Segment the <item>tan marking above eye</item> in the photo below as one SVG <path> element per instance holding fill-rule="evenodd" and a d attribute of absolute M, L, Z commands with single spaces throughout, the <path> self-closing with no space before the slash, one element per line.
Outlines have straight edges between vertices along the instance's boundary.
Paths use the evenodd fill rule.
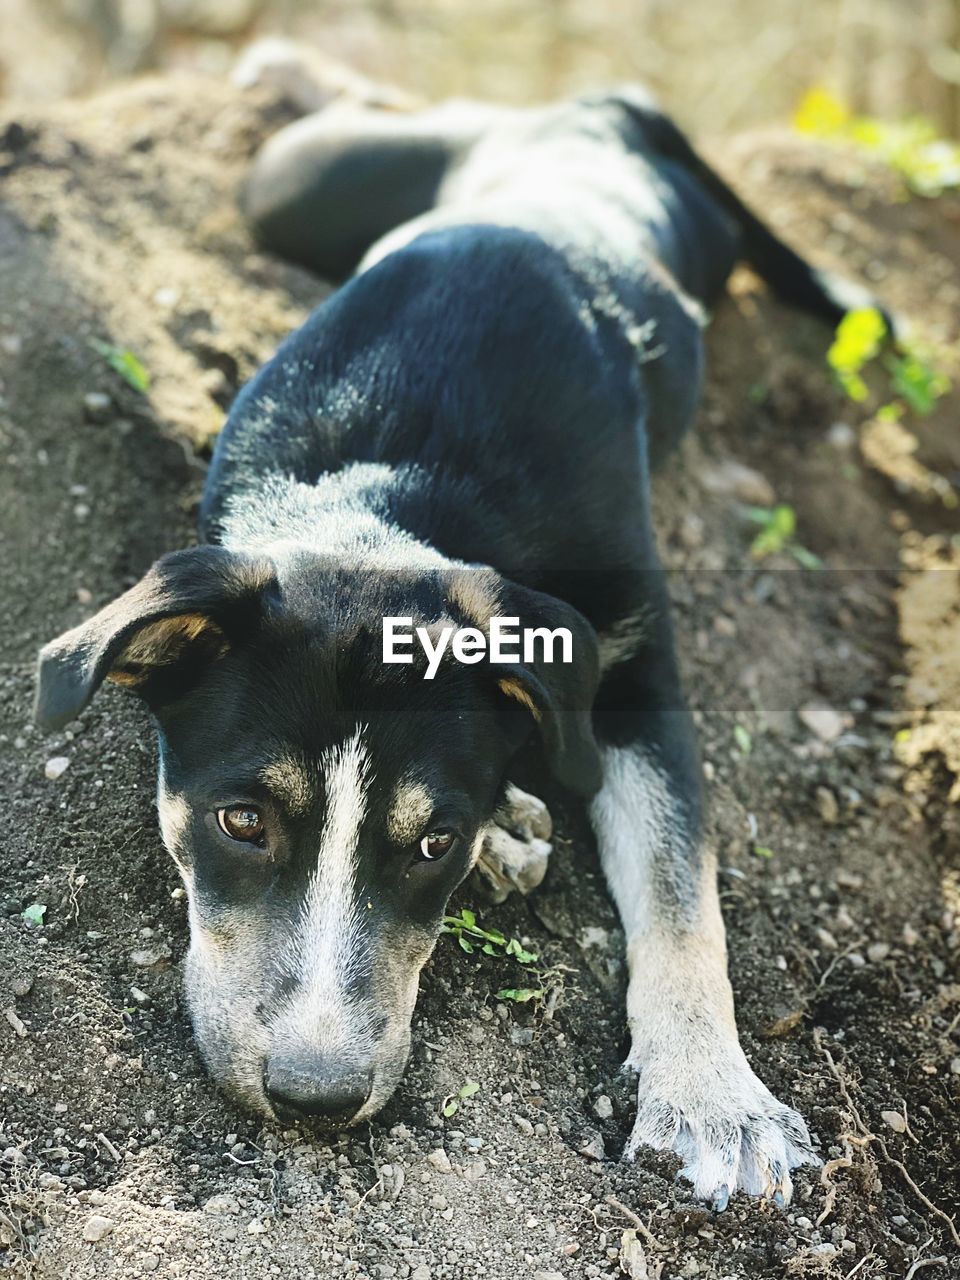
<path fill-rule="evenodd" d="M 387 820 L 387 829 L 390 839 L 399 845 L 409 845 L 423 830 L 424 826 L 429 820 L 434 808 L 434 799 L 422 783 L 415 781 L 401 781 L 398 785 L 389 810 Z"/>
<path fill-rule="evenodd" d="M 311 772 L 304 761 L 293 755 L 283 755 L 267 764 L 261 771 L 260 778 L 292 815 L 299 816 L 308 812 L 312 806 L 315 798 L 317 785 Z"/>
<path fill-rule="evenodd" d="M 520 682 L 514 679 L 506 678 L 498 681 L 498 686 L 502 692 L 522 705 L 533 717 L 539 723 L 541 719 L 541 713 L 529 693 Z"/>

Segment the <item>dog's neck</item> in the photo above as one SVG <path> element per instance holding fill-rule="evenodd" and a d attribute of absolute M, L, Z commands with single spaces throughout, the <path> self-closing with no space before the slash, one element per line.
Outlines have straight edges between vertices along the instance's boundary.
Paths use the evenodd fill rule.
<path fill-rule="evenodd" d="M 394 468 L 380 463 L 356 463 L 339 472 L 326 474 L 312 484 L 276 473 L 265 476 L 256 484 L 232 496 L 219 526 L 219 541 L 228 548 L 267 552 L 281 545 L 302 547 L 338 557 L 349 563 L 368 565 L 401 564 L 406 567 L 437 567 L 451 563 L 440 551 L 399 523 L 396 517 L 397 494 L 429 480 L 415 468 Z"/>
<path fill-rule="evenodd" d="M 212 531 L 212 539 L 231 549 L 271 554 L 280 546 L 313 550 L 357 567 L 426 570 L 478 562 L 477 551 L 489 550 L 480 562 L 498 567 L 522 565 L 521 553 L 502 526 L 502 517 L 480 498 L 473 480 L 415 464 L 393 466 L 385 463 L 355 462 L 336 472 L 326 473 L 312 483 L 275 472 L 251 481 L 227 500 L 225 512 Z"/>

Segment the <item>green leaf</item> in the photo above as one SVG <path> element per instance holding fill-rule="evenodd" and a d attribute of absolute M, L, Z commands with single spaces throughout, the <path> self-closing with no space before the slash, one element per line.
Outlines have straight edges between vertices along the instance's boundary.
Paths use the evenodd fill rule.
<path fill-rule="evenodd" d="M 28 924 L 32 926 L 39 927 L 43 925 L 45 914 L 47 910 L 46 904 L 34 903 L 26 907 L 21 913 L 21 918 Z"/>
<path fill-rule="evenodd" d="M 779 504 L 769 511 L 767 520 L 751 544 L 751 554 L 758 559 L 781 551 L 794 535 L 796 528 L 796 517 L 793 508 L 785 504 Z"/>
<path fill-rule="evenodd" d="M 775 851 L 769 847 L 755 844 L 753 847 L 753 851 L 755 855 L 766 859 L 771 859 L 775 857 Z"/>
<path fill-rule="evenodd" d="M 789 545 L 787 549 L 789 553 L 803 568 L 811 570 L 819 570 L 825 567 L 822 559 L 799 544 L 794 543 Z"/>
<path fill-rule="evenodd" d="M 474 912 L 465 908 L 461 912 L 461 921 L 467 926 L 471 928 L 476 926 L 476 916 Z"/>
<path fill-rule="evenodd" d="M 891 356 L 887 359 L 886 364 L 894 390 L 904 398 L 911 409 L 922 416 L 930 415 L 940 398 L 950 390 L 949 379 L 914 352 L 903 356 Z"/>
<path fill-rule="evenodd" d="M 738 723 L 734 725 L 733 734 L 737 747 L 741 754 L 745 756 L 749 755 L 752 749 L 752 737 L 748 730 L 741 724 Z"/>
<path fill-rule="evenodd" d="M 458 935 L 457 941 L 462 950 L 469 954 L 473 954 L 475 950 L 474 944 L 461 935 Z"/>
<path fill-rule="evenodd" d="M 535 962 L 538 958 L 537 954 L 525 950 L 519 942 L 515 939 L 511 939 L 506 947 L 506 954 L 516 958 L 520 964 L 529 964 Z"/>
<path fill-rule="evenodd" d="M 771 508 L 758 506 L 746 505 L 740 505 L 739 510 L 744 517 L 759 525 L 765 525 L 769 522 L 771 515 Z"/>
<path fill-rule="evenodd" d="M 468 1099 L 480 1091 L 481 1086 L 478 1082 L 472 1081 L 467 1081 L 458 1092 L 460 1099 Z"/>
<path fill-rule="evenodd" d="M 834 340 L 827 352 L 827 362 L 835 374 L 841 386 L 850 398 L 859 402 L 867 399 L 868 389 L 860 373 L 864 366 L 877 355 L 887 331 L 887 327 L 882 315 L 874 308 L 858 308 L 847 313 L 836 327 Z"/>
<path fill-rule="evenodd" d="M 459 1102 L 455 1099 L 450 1099 L 444 1106 L 442 1110 L 442 1114 L 444 1118 L 451 1118 L 459 1109 Z"/>
<path fill-rule="evenodd" d="M 541 987 L 536 989 L 530 988 L 520 988 L 516 989 L 506 988 L 499 990 L 496 994 L 497 999 L 519 1003 L 524 1003 L 534 1000 L 541 1000 L 545 995 L 545 989 Z"/>
<path fill-rule="evenodd" d="M 92 338 L 89 344 L 110 366 L 122 378 L 136 391 L 144 393 L 148 390 L 151 382 L 150 374 L 135 354 L 128 349 L 120 347 Z"/>

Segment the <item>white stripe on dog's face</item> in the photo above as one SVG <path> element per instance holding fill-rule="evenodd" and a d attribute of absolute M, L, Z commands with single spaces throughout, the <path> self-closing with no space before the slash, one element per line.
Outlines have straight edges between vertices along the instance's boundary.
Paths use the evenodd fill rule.
<path fill-rule="evenodd" d="M 285 968 L 299 979 L 299 990 L 287 998 L 274 1025 L 275 1034 L 310 1038 L 338 1052 L 361 1045 L 368 1031 L 369 1014 L 352 999 L 350 989 L 362 957 L 361 921 L 357 909 L 357 871 L 360 830 L 366 814 L 370 769 L 369 757 L 359 730 L 352 738 L 322 756 L 321 769 L 326 808 L 315 870 L 310 877 L 300 919 L 288 947 Z"/>

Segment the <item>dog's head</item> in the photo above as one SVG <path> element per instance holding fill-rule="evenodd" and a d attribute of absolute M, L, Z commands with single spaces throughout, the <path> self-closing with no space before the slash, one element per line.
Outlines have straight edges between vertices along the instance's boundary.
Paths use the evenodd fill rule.
<path fill-rule="evenodd" d="M 214 1077 L 252 1108 L 290 1120 L 308 1114 L 341 1126 L 372 1115 L 391 1095 L 405 1067 L 420 971 L 436 942 L 448 897 L 471 869 L 503 788 L 508 762 L 536 726 L 553 770 L 564 784 L 588 794 L 599 784 L 599 762 L 589 723 L 597 676 L 596 638 L 582 617 L 559 600 L 514 585 L 490 570 L 437 565 L 394 572 L 346 567 L 303 548 L 262 557 L 208 545 L 167 555 L 128 593 L 42 650 L 36 716 L 43 727 L 61 727 L 82 709 L 105 678 L 138 691 L 157 718 L 160 744 L 159 809 L 163 836 L 188 889 L 191 934 L 185 979 L 197 1040 Z M 573 663 L 466 664 L 445 659 L 432 680 L 423 680 L 425 662 L 383 664 L 383 616 L 409 616 L 421 624 L 485 627 L 491 615 L 517 616 L 525 626 L 567 627 L 573 634 Z"/>

